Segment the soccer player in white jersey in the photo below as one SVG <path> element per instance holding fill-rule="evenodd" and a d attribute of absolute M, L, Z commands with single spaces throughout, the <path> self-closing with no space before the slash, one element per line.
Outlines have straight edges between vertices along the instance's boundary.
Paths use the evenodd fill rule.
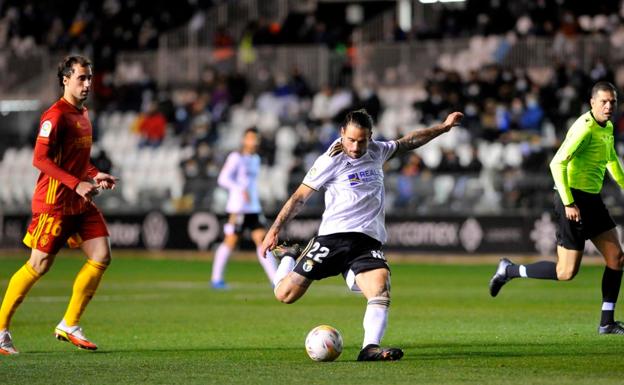
<path fill-rule="evenodd" d="M 226 210 L 230 217 L 224 227 L 225 238 L 216 251 L 212 267 L 211 286 L 215 289 L 226 289 L 227 285 L 224 280 L 224 270 L 230 255 L 237 244 L 240 236 L 245 230 L 249 230 L 252 239 L 256 246 L 256 250 L 259 260 L 269 279 L 272 283 L 276 269 L 276 262 L 274 258 L 265 258 L 259 252 L 262 241 L 266 233 L 266 220 L 263 215 L 259 198 L 257 183 L 260 169 L 260 158 L 257 152 L 259 141 L 258 131 L 254 128 L 248 128 L 244 134 L 240 151 L 230 153 L 227 158 L 218 178 L 218 184 L 229 192 Z"/>
<path fill-rule="evenodd" d="M 265 237 L 260 251 L 262 255 L 271 249 L 276 257 L 281 259 L 274 281 L 276 298 L 285 303 L 293 303 L 306 292 L 312 281 L 342 274 L 351 290 L 361 291 L 368 301 L 363 321 L 364 333 L 363 347 L 358 356 L 358 361 L 398 360 L 404 355 L 401 349 L 379 347 L 386 328 L 390 298 L 389 269 L 382 250 L 382 245 L 386 240 L 384 201 L 383 164 L 393 156 L 419 147 L 456 126 L 464 115 L 460 112 L 454 112 L 447 116 L 443 123 L 428 128 L 415 130 L 395 141 L 372 141 L 373 120 L 364 109 L 348 113 L 340 132 L 341 136 L 317 159 L 299 187 L 284 205 Z M 325 210 L 317 236 L 312 239 L 302 252 L 298 246 L 278 246 L 278 236 L 282 227 L 298 213 L 312 194 L 321 188 L 325 189 Z"/>

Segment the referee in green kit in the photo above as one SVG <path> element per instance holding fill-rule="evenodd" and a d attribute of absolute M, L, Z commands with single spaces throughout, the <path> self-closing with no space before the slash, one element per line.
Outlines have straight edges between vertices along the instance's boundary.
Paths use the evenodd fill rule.
<path fill-rule="evenodd" d="M 624 188 L 624 171 L 614 148 L 613 125 L 610 119 L 615 111 L 617 103 L 617 91 L 611 83 L 602 81 L 593 86 L 590 99 L 591 110 L 580 116 L 569 129 L 565 139 L 550 164 L 556 190 L 554 200 L 557 229 L 557 262 L 543 261 L 525 265 L 518 265 L 505 258 L 501 259 L 496 271 L 489 284 L 490 295 L 496 297 L 503 285 L 515 278 L 530 278 L 566 281 L 573 279 L 579 269 L 585 245 L 585 240 L 590 239 L 603 256 L 606 263 L 602 281 L 602 307 L 600 324 L 597 331 L 601 334 L 624 334 L 624 324 L 614 320 L 614 311 L 620 288 L 624 263 L 624 254 L 618 239 L 615 223 L 611 217 L 600 195 L 606 169 L 621 188 Z"/>

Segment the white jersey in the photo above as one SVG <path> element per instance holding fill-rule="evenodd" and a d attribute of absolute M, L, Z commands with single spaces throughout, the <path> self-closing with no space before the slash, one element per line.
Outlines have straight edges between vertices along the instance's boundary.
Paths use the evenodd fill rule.
<path fill-rule="evenodd" d="M 318 158 L 303 180 L 303 184 L 316 190 L 325 187 L 325 209 L 319 230 L 317 235 L 325 235 L 344 232 L 358 232 L 363 233 L 385 244 L 387 237 L 385 226 L 385 197 L 383 165 L 395 152 L 397 148 L 397 141 L 386 142 L 372 140 L 369 144 L 366 154 L 356 160 L 343 153 L 341 141 L 337 139 L 324 154 Z"/>
<path fill-rule="evenodd" d="M 246 155 L 237 152 L 232 152 L 228 156 L 220 173 L 218 179 L 218 184 L 229 192 L 226 210 L 229 213 L 261 213 L 261 208 L 258 191 L 257 181 L 260 169 L 260 158 L 258 154 Z M 245 199 L 244 192 L 247 192 L 248 199 Z"/>

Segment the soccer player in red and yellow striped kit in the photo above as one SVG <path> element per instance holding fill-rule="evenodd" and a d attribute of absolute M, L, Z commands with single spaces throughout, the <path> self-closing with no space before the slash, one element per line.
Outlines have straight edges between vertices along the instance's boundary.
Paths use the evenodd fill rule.
<path fill-rule="evenodd" d="M 88 258 L 75 280 L 72 295 L 64 317 L 54 331 L 58 339 L 70 342 L 82 349 L 94 350 L 98 347 L 87 338 L 79 325 L 80 317 L 94 294 L 111 259 L 111 252 L 106 223 L 101 213 L 92 202 L 92 198 L 102 189 L 113 189 L 117 178 L 98 170 L 90 162 L 90 152 L 92 141 L 92 128 L 85 105 L 92 83 L 92 69 L 89 60 L 81 56 L 68 56 L 59 64 L 58 77 L 64 95 L 43 114 L 34 150 L 33 165 L 40 170 L 32 201 L 32 219 L 23 242 L 32 249 L 30 259 L 10 279 L 0 310 L 0 354 L 9 355 L 18 353 L 14 346 L 9 330 L 10 321 L 18 306 L 38 279 L 49 270 L 58 252 L 66 242 L 71 247 L 80 247 Z"/>

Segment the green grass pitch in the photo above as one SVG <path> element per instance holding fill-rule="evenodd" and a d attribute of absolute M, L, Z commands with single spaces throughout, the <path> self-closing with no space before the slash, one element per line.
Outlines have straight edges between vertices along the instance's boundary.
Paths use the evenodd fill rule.
<path fill-rule="evenodd" d="M 207 288 L 211 262 L 195 260 L 164 260 L 119 258 L 114 261 L 81 323 L 87 333 L 101 348 L 95 352 L 80 351 L 53 338 L 53 328 L 63 315 L 74 276 L 83 260 L 61 254 L 52 270 L 33 289 L 14 317 L 12 331 L 20 356 L 0 357 L 0 384 L 391 384 L 620 384 L 624 382 L 624 336 L 597 336 L 602 266 L 584 266 L 573 282 L 513 281 L 494 300 L 488 296 L 487 283 L 495 266 L 475 265 L 393 264 L 391 313 L 384 343 L 404 348 L 405 358 L 398 362 L 360 363 L 355 361 L 363 334 L 361 324 L 366 300 L 349 292 L 340 277 L 315 283 L 300 301 L 292 305 L 278 304 L 258 264 L 252 261 L 232 261 L 226 274 L 232 290 L 216 292 Z M 307 358 L 303 345 L 307 331 L 320 324 L 329 324 L 341 330 L 346 348 L 335 363 L 316 363 Z M 4 255 L 0 262 L 0 285 L 3 293 L 10 276 L 24 261 L 16 257 Z"/>

